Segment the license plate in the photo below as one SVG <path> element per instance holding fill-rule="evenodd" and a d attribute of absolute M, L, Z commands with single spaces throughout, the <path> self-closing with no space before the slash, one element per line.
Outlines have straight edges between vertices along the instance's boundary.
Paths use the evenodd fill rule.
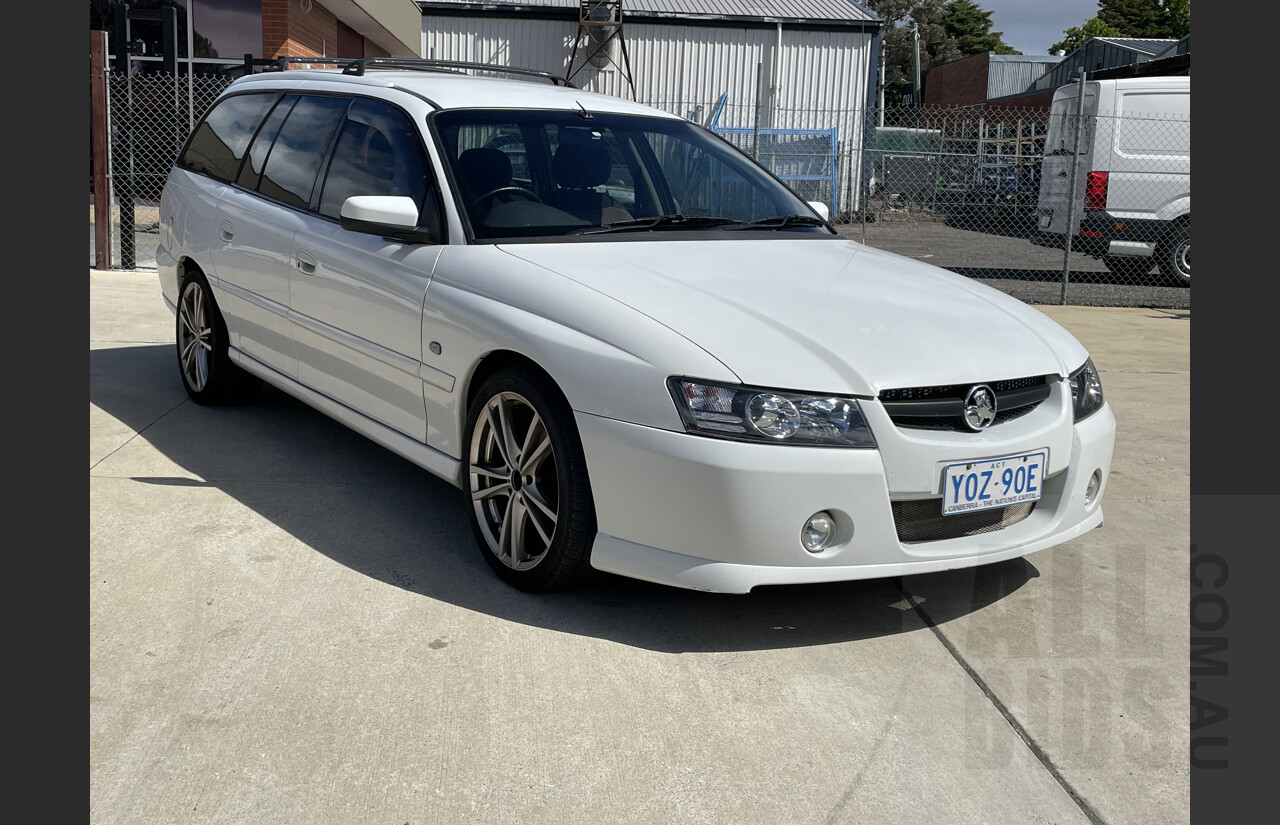
<path fill-rule="evenodd" d="M 953 463 L 944 467 L 943 516 L 987 509 L 1005 507 L 1015 504 L 1036 501 L 1041 499 L 1047 452 L 1041 451 L 994 459 Z"/>

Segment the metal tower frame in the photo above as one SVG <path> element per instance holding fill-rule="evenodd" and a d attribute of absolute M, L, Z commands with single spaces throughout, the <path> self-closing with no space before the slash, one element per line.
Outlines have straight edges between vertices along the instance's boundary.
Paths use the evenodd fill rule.
<path fill-rule="evenodd" d="M 618 40 L 623 63 L 619 65 L 612 55 L 605 52 L 608 60 L 620 69 L 631 91 L 632 98 L 636 100 L 636 92 L 623 30 L 623 15 L 622 0 L 579 0 L 579 23 L 565 79 L 569 81 L 590 62 L 590 58 L 601 51 L 614 39 Z M 574 68 L 579 46 L 585 37 L 590 42 L 594 32 L 599 40 L 598 48 L 578 67 Z M 604 29 L 611 29 L 603 38 L 598 38 Z"/>

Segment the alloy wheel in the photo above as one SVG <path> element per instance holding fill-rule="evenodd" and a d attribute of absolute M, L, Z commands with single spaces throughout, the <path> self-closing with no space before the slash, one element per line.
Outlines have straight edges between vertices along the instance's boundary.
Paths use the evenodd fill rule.
<path fill-rule="evenodd" d="M 490 551 L 506 567 L 519 571 L 533 569 L 545 558 L 551 546 L 559 519 L 559 490 L 555 449 L 544 422 L 527 399 L 515 392 L 500 392 L 488 399 L 474 427 L 470 445 L 469 485 L 472 503 L 481 531 Z"/>
<path fill-rule="evenodd" d="M 183 376 L 190 389 L 196 392 L 202 391 L 208 383 L 210 372 L 209 367 L 213 344 L 212 316 L 207 307 L 206 296 L 199 283 L 192 282 L 187 285 L 179 304 L 178 342 L 180 363 Z"/>

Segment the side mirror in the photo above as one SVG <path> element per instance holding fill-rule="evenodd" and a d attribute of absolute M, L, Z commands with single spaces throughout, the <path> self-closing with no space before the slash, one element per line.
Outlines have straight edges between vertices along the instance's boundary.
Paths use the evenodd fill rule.
<path fill-rule="evenodd" d="M 815 201 L 811 201 L 807 204 L 825 221 L 830 221 L 830 213 L 829 208 L 826 203 Z"/>
<path fill-rule="evenodd" d="M 351 196 L 341 206 L 339 223 L 343 229 L 375 235 L 392 236 L 408 233 L 418 234 L 419 209 L 412 198 L 401 196 L 371 196 Z"/>

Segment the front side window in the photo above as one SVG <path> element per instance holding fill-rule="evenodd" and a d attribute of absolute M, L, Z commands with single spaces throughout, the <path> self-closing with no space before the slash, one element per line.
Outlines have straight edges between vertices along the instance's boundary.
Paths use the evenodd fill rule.
<path fill-rule="evenodd" d="M 332 137 L 350 103 L 350 98 L 316 96 L 304 97 L 293 107 L 269 151 L 258 189 L 264 195 L 289 205 L 305 208 L 309 206 L 316 179 Z"/>
<path fill-rule="evenodd" d="M 319 213 L 337 219 L 345 199 L 360 195 L 393 195 L 411 197 L 421 212 L 428 186 L 426 159 L 416 129 L 402 112 L 389 104 L 372 100 L 356 100 L 348 111 L 324 183 L 319 206 Z"/>
<path fill-rule="evenodd" d="M 277 93 L 253 93 L 227 97 L 214 106 L 194 132 L 178 163 L 179 167 L 227 182 L 234 181 L 245 151 L 263 119 L 281 95 Z"/>
<path fill-rule="evenodd" d="M 432 122 L 455 182 L 460 202 L 476 240 L 558 238 L 606 239 L 638 231 L 725 233 L 742 230 L 832 235 L 809 207 L 783 184 L 726 142 L 685 120 L 650 116 L 539 110 L 460 110 L 436 114 Z"/>

